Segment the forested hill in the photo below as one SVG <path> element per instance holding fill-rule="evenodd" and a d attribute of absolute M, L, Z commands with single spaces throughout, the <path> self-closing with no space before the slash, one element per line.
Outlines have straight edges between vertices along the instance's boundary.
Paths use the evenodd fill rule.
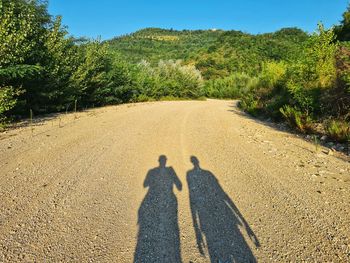
<path fill-rule="evenodd" d="M 167 59 L 176 59 L 189 60 L 199 52 L 205 52 L 209 47 L 213 46 L 224 32 L 220 30 L 194 30 L 196 31 L 186 30 L 180 31 L 155 28 L 147 28 L 125 36 L 117 37 L 109 41 L 111 49 L 120 51 L 122 55 L 130 61 L 137 63 L 143 60 L 147 60 L 153 64 L 157 64 L 160 59 L 166 60 Z"/>
<path fill-rule="evenodd" d="M 136 63 L 145 60 L 155 65 L 161 60 L 180 59 L 190 64 L 194 64 L 202 73 L 206 79 L 228 76 L 231 72 L 245 72 L 249 74 L 254 74 L 260 71 L 261 61 L 278 60 L 289 60 L 296 59 L 301 52 L 303 45 L 308 40 L 308 34 L 301 30 L 296 28 L 286 28 L 273 33 L 254 35 L 239 31 L 209 30 L 184 30 L 180 31 L 155 28 L 147 28 L 128 35 L 114 38 L 108 42 L 111 50 L 116 52 L 129 61 Z"/>

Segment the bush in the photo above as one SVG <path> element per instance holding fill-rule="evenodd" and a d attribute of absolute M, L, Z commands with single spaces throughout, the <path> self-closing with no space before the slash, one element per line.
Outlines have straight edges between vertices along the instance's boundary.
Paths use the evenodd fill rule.
<path fill-rule="evenodd" d="M 2 123 L 4 122 L 6 118 L 4 114 L 6 112 L 10 110 L 15 106 L 17 101 L 16 96 L 19 95 L 20 91 L 16 91 L 13 87 L 0 87 L 0 123 Z"/>
<path fill-rule="evenodd" d="M 157 67 L 151 67 L 150 63 L 144 62 L 140 63 L 134 73 L 134 80 L 133 82 L 138 92 L 148 97 L 153 98 L 158 100 L 163 97 L 190 98 L 197 98 L 201 96 L 203 81 L 201 74 L 194 66 L 187 65 L 183 65 L 181 61 L 176 61 L 170 60 L 168 61 L 160 61 Z"/>
<path fill-rule="evenodd" d="M 308 115 L 301 112 L 297 109 L 293 107 L 287 105 L 280 109 L 280 111 L 284 117 L 287 121 L 291 128 L 295 128 L 303 133 L 312 131 L 312 120 Z"/>
<path fill-rule="evenodd" d="M 140 94 L 134 98 L 133 101 L 136 102 L 143 102 L 154 101 L 154 99 L 149 97 L 148 96 L 143 94 Z"/>
<path fill-rule="evenodd" d="M 350 123 L 342 120 L 332 120 L 327 122 L 326 123 L 325 127 L 327 135 L 334 140 L 341 142 L 346 142 L 350 141 Z"/>
<path fill-rule="evenodd" d="M 249 86 L 251 81 L 251 77 L 244 73 L 234 73 L 228 77 L 211 80 L 206 82 L 203 88 L 203 94 L 208 97 L 212 98 L 229 99 L 235 99 L 240 98 L 242 93 L 246 91 Z"/>
<path fill-rule="evenodd" d="M 258 108 L 259 102 L 254 96 L 250 94 L 246 94 L 241 100 L 239 103 L 239 107 L 250 114 L 254 116 L 257 116 L 259 112 L 260 109 Z"/>
<path fill-rule="evenodd" d="M 330 88 L 334 86 L 336 81 L 336 53 L 338 49 L 339 45 L 335 40 L 335 34 L 333 29 L 326 30 L 322 24 L 318 24 L 318 34 L 316 34 L 310 38 L 310 46 L 307 52 L 312 63 L 315 68 L 315 72 L 317 77 L 318 85 L 321 88 Z"/>
<path fill-rule="evenodd" d="M 261 73 L 256 77 L 251 78 L 246 88 L 242 90 L 241 108 L 253 115 L 263 114 L 271 117 L 275 119 L 280 119 L 281 117 L 280 108 L 288 102 L 288 96 L 284 87 L 286 80 L 287 64 L 283 62 L 277 62 L 272 61 L 263 63 L 263 64 Z"/>
<path fill-rule="evenodd" d="M 201 89 L 203 84 L 203 80 L 200 71 L 193 66 L 187 65 L 182 65 L 182 62 L 180 60 L 176 61 L 171 60 L 167 61 L 163 61 L 161 60 L 158 65 L 156 69 L 160 82 L 159 84 L 163 87 L 164 92 L 163 96 L 171 96 L 183 98 L 196 98 L 200 96 Z"/>
<path fill-rule="evenodd" d="M 259 85 L 262 87 L 272 89 L 283 84 L 284 79 L 287 71 L 287 65 L 285 62 L 281 61 L 281 62 L 270 61 L 264 63 L 262 69 L 262 71 L 259 77 L 260 81 Z"/>
<path fill-rule="evenodd" d="M 287 84 L 287 91 L 289 92 L 290 98 L 290 104 L 297 106 L 297 107 L 303 111 L 308 115 L 315 112 L 319 111 L 319 94 L 320 90 L 316 88 L 309 89 L 297 82 L 293 82 L 293 80 L 290 80 Z"/>

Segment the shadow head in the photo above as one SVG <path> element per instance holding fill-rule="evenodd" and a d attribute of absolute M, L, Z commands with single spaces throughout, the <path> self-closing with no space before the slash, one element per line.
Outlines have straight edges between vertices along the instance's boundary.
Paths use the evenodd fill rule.
<path fill-rule="evenodd" d="M 167 158 L 165 155 L 161 155 L 160 157 L 159 155 L 159 161 L 160 167 L 165 167 L 166 166 Z"/>
<path fill-rule="evenodd" d="M 191 156 L 190 159 L 191 163 L 195 166 L 193 167 L 199 167 L 199 161 L 197 157 L 193 156 Z"/>

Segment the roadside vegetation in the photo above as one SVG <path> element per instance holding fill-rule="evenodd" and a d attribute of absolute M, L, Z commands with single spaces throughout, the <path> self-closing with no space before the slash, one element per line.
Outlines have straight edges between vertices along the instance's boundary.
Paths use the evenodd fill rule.
<path fill-rule="evenodd" d="M 328 30 L 320 23 L 316 32 L 310 35 L 297 28 L 285 28 L 273 33 L 253 35 L 237 31 L 209 30 L 181 31 L 152 28 L 144 29 L 129 35 L 117 37 L 108 41 L 93 40 L 69 36 L 66 28 L 61 23 L 61 17 L 53 17 L 48 14 L 46 1 L 0 0 L 0 124 L 21 118 L 28 117 L 30 112 L 37 114 L 73 110 L 76 106 L 82 108 L 132 102 L 168 99 L 198 99 L 204 97 L 226 99 L 240 99 L 240 107 L 254 116 L 265 116 L 278 121 L 285 121 L 293 128 L 303 133 L 326 134 L 330 139 L 341 142 L 350 141 L 350 43 L 350 9 L 346 10 L 340 24 Z"/>
<path fill-rule="evenodd" d="M 333 29 L 327 30 L 320 24 L 317 33 L 311 35 L 303 47 L 302 56 L 294 60 L 288 61 L 270 61 L 263 64 L 261 72 L 254 78 L 255 82 L 248 91 L 241 93 L 241 107 L 248 112 L 255 116 L 264 115 L 277 120 L 285 119 L 291 127 L 305 133 L 325 133 L 332 139 L 345 142 L 350 139 L 349 121 L 350 117 L 350 98 L 348 72 L 348 50 L 345 43 L 338 42 Z"/>

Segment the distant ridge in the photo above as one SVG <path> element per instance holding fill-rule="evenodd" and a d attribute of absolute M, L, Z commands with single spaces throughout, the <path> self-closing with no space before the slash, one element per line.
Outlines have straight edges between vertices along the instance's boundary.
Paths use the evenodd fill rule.
<path fill-rule="evenodd" d="M 204 30 L 181 30 L 154 28 L 145 28 L 130 34 L 113 38 L 107 41 L 110 45 L 110 49 L 124 58 L 134 63 L 138 63 L 142 60 L 147 60 L 153 65 L 157 64 L 160 60 L 179 59 L 183 60 L 187 63 L 194 64 L 200 68 L 205 78 L 214 77 L 223 77 L 234 71 L 245 71 L 253 74 L 258 71 L 261 61 L 268 60 L 287 60 L 296 56 L 300 55 L 300 49 L 302 45 L 308 38 L 308 34 L 300 29 L 296 28 L 284 28 L 273 33 L 267 33 L 254 35 L 235 30 L 208 29 Z"/>

